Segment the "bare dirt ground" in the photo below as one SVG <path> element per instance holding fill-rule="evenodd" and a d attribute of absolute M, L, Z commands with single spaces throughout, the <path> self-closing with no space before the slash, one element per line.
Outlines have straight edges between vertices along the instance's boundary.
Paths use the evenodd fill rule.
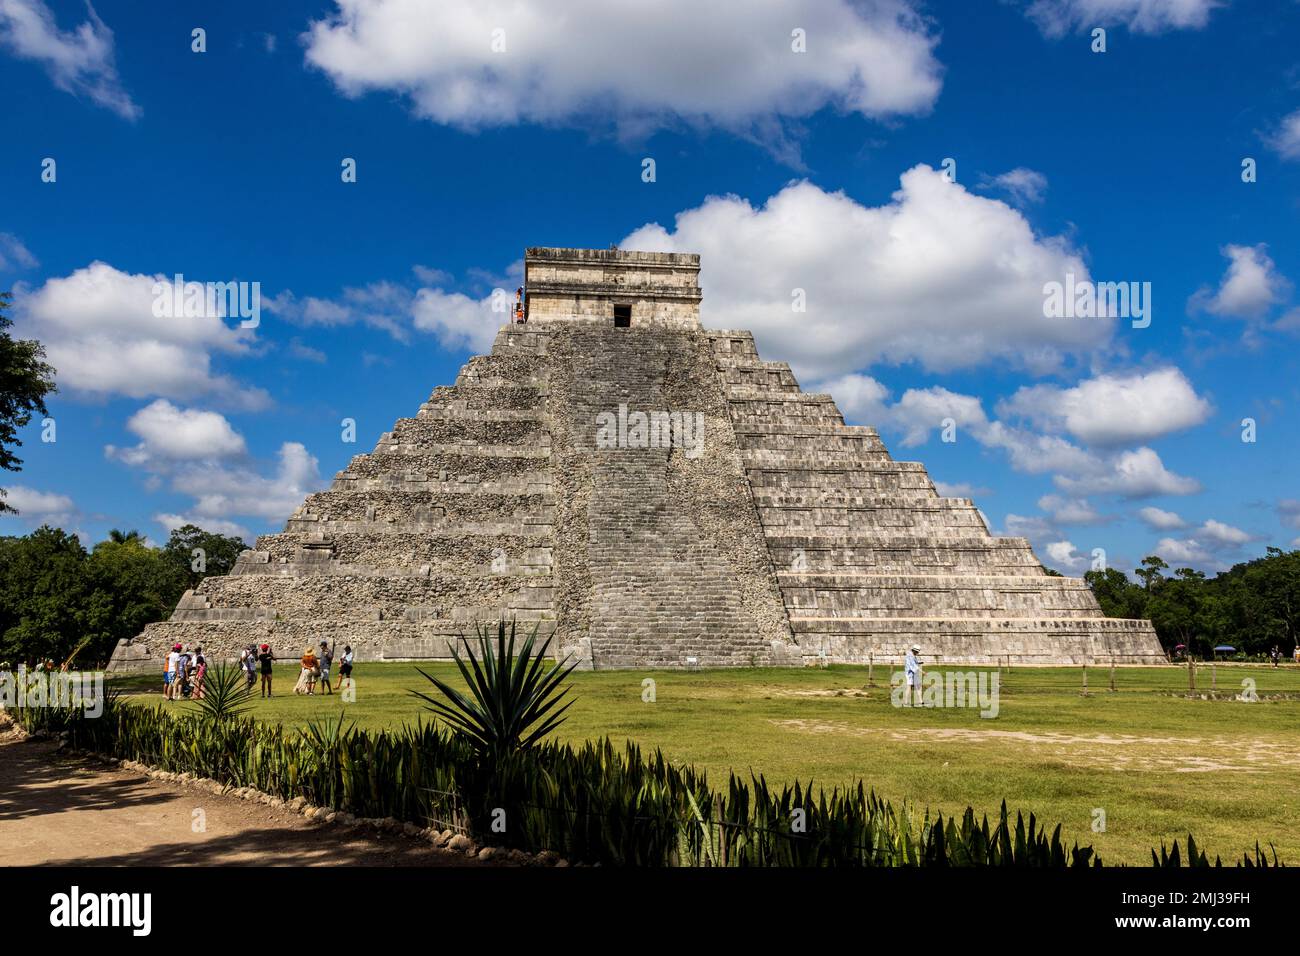
<path fill-rule="evenodd" d="M 1073 765 L 1124 771 L 1135 769 L 1186 773 L 1228 771 L 1249 773 L 1300 768 L 1300 753 L 1290 744 L 1258 739 L 1246 741 L 1232 737 L 1156 737 L 1120 734 L 1083 734 L 943 728 L 888 730 L 871 727 L 855 727 L 839 721 L 788 719 L 771 721 L 774 725 L 787 727 L 807 733 L 881 737 L 906 742 L 1008 743 L 1043 747 L 1047 753 Z"/>
<path fill-rule="evenodd" d="M 0 861 L 4 865 L 234 865 L 489 866 L 495 863 L 472 860 L 460 853 L 436 849 L 417 839 L 354 827 L 313 823 L 296 814 L 233 797 L 161 782 L 131 771 L 103 767 L 58 753 L 54 741 L 21 740 L 15 733 L 0 734 Z M 192 833 L 195 810 L 202 810 L 205 833 Z"/>

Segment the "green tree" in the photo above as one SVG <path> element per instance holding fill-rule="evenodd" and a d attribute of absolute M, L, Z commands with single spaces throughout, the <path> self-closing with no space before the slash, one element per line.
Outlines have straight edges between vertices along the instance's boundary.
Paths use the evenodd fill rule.
<path fill-rule="evenodd" d="M 241 552 L 249 548 L 241 538 L 206 531 L 192 524 L 187 524 L 172 531 L 169 539 L 163 550 L 169 563 L 185 578 L 187 588 L 195 588 L 206 575 L 224 575 L 230 572 Z"/>
<path fill-rule="evenodd" d="M 1092 570 L 1085 573 L 1084 578 L 1094 593 L 1104 614 L 1109 617 L 1138 619 L 1146 616 L 1147 593 L 1142 587 L 1132 582 L 1122 570 L 1109 567 L 1103 570 Z"/>
<path fill-rule="evenodd" d="M 1148 592 L 1152 591 L 1164 581 L 1163 572 L 1170 566 L 1157 555 L 1146 556 L 1142 561 L 1141 565 L 1135 572 L 1136 576 L 1142 581 L 1143 585 Z"/>
<path fill-rule="evenodd" d="M 90 595 L 86 573 L 87 553 L 76 536 L 43 525 L 29 536 L 3 539 L 0 549 L 0 658 L 29 662 L 49 658 L 61 662 L 82 639 Z"/>
<path fill-rule="evenodd" d="M 82 654 L 88 659 L 103 661 L 109 658 L 118 641 L 136 636 L 147 624 L 164 619 L 170 614 L 186 585 L 185 578 L 161 549 L 149 547 L 139 535 L 112 536 L 96 545 L 88 558 L 86 573 L 89 594 L 84 619 L 84 636 L 90 640 Z"/>
<path fill-rule="evenodd" d="M 35 340 L 16 340 L 6 331 L 13 325 L 7 314 L 11 299 L 11 293 L 0 293 L 0 469 L 19 471 L 23 462 L 11 450 L 22 445 L 16 433 L 29 423 L 33 413 L 48 414 L 44 397 L 56 390 L 53 368 L 44 361 L 45 354 L 43 346 Z M 0 488 L 0 514 L 17 511 L 5 502 L 5 491 Z"/>
<path fill-rule="evenodd" d="M 1147 606 L 1150 619 L 1165 643 L 1185 643 L 1188 649 L 1207 656 L 1211 646 L 1209 632 L 1201 613 L 1205 595 L 1205 573 L 1188 568 L 1179 568 L 1172 578 L 1164 579 L 1150 599 Z"/>

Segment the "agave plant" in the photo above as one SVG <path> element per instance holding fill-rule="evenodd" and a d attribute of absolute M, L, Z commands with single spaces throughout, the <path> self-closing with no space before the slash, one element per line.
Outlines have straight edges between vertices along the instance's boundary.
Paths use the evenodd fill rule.
<path fill-rule="evenodd" d="M 198 711 L 202 718 L 213 723 L 228 721 L 245 713 L 251 705 L 251 693 L 241 670 L 223 663 L 206 675 L 203 686 L 203 696 L 197 699 Z"/>
<path fill-rule="evenodd" d="M 548 671 L 543 668 L 549 638 L 534 652 L 537 625 L 515 653 L 516 624 L 511 620 L 508 632 L 505 620 L 497 623 L 494 651 L 487 627 L 476 626 L 480 654 L 477 658 L 466 640 L 467 663 L 456 648 L 452 655 L 469 688 L 469 697 L 436 677 L 420 671 L 448 700 L 442 701 L 412 690 L 430 709 L 470 744 L 476 753 L 494 763 L 528 750 L 562 723 L 572 700 L 559 706 L 569 689 L 558 686 L 577 665 L 561 663 Z"/>

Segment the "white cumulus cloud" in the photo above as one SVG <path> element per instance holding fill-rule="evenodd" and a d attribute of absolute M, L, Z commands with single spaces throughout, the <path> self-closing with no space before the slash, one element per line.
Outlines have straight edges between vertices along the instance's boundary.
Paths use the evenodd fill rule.
<path fill-rule="evenodd" d="M 1147 446 L 1122 453 L 1107 461 L 1101 470 L 1079 476 L 1057 475 L 1054 480 L 1058 487 L 1073 494 L 1111 494 L 1128 498 L 1138 498 L 1165 495 L 1187 495 L 1199 492 L 1202 486 L 1194 479 L 1175 474 L 1167 469 L 1156 452 Z"/>
<path fill-rule="evenodd" d="M 1155 507 L 1144 507 L 1138 511 L 1138 516 L 1147 526 L 1154 530 L 1160 531 L 1181 530 L 1187 528 L 1188 524 L 1182 517 L 1175 513 Z"/>
<path fill-rule="evenodd" d="M 797 374 L 820 380 L 855 371 L 870 363 L 918 363 L 929 370 L 946 371 L 1000 360 L 1043 372 L 1057 367 L 1068 354 L 1090 352 L 1108 345 L 1115 319 L 1049 319 L 1044 316 L 1042 286 L 1069 273 L 1086 278 L 1086 265 L 1062 238 L 1038 238 L 1021 213 L 1001 202 L 971 193 L 925 164 L 903 173 L 900 188 L 884 206 L 864 206 L 840 192 L 829 193 L 806 181 L 790 184 L 757 208 L 738 196 L 710 197 L 700 206 L 678 213 L 672 232 L 657 223 L 646 224 L 619 244 L 629 250 L 697 252 L 701 254 L 702 320 L 708 327 L 753 329 L 762 349 L 789 359 Z M 795 312 L 798 290 L 806 297 L 806 312 Z"/>
<path fill-rule="evenodd" d="M 220 413 L 205 410 L 180 408 L 160 398 L 134 414 L 127 422 L 127 428 L 143 440 L 134 448 L 118 449 L 110 445 L 105 449 L 108 456 L 133 466 L 157 467 L 173 462 L 218 460 L 244 457 L 247 453 L 245 440 Z"/>
<path fill-rule="evenodd" d="M 95 396 L 160 397 L 187 400 L 213 395 L 238 408 L 257 409 L 270 402 L 264 390 L 242 385 L 230 377 L 212 372 L 214 354 L 246 354 L 252 331 L 228 325 L 217 315 L 181 317 L 155 315 L 155 288 L 171 290 L 172 277 L 125 273 L 100 260 L 63 277 L 51 278 L 34 291 L 24 291 L 14 299 L 18 330 L 44 343 L 49 361 L 56 369 L 58 385 Z"/>
<path fill-rule="evenodd" d="M 1216 290 L 1202 288 L 1189 299 L 1189 308 L 1194 311 L 1201 309 L 1218 316 L 1250 320 L 1262 318 L 1274 305 L 1284 300 L 1290 289 L 1290 283 L 1279 274 L 1264 244 L 1249 246 L 1228 244 L 1221 251 L 1229 261 L 1229 265 Z"/>
<path fill-rule="evenodd" d="M 0 518 L 17 518 L 32 527 L 47 523 L 56 526 L 74 523 L 79 517 L 79 509 L 69 496 L 57 493 L 43 491 L 20 485 L 0 488 L 0 502 L 17 511 L 17 516 L 10 513 L 0 513 Z"/>
<path fill-rule="evenodd" d="M 1067 540 L 1046 543 L 1045 550 L 1049 564 L 1058 570 L 1068 572 L 1077 572 L 1083 570 L 1087 564 L 1087 558 L 1077 552 L 1076 547 L 1073 543 Z"/>
<path fill-rule="evenodd" d="M 1052 385 L 1025 386 L 998 406 L 999 414 L 1024 418 L 1043 428 L 1064 431 L 1089 444 L 1112 445 L 1143 442 L 1205 422 L 1211 411 L 1210 403 L 1196 394 L 1194 388 L 1178 368 L 1167 367 L 1148 372 L 1097 375 L 1067 389 Z"/>
<path fill-rule="evenodd" d="M 1265 139 L 1269 145 L 1285 159 L 1290 160 L 1300 160 L 1300 110 L 1296 110 L 1282 119 L 1277 129 Z"/>
<path fill-rule="evenodd" d="M 941 69 L 932 52 L 938 37 L 906 0 L 760 0 L 742 5 L 659 0 L 652 4 L 567 0 L 562 4 L 527 4 L 504 0 L 338 0 L 334 13 L 311 24 L 304 38 L 308 63 L 326 73 L 346 96 L 387 90 L 407 96 L 416 114 L 440 123 L 471 129 L 529 122 L 589 126 L 606 122 L 634 136 L 677 121 L 782 139 L 781 122 L 805 117 L 827 106 L 873 118 L 924 113 L 934 104 L 941 87 Z M 807 52 L 793 52 L 801 29 Z"/>

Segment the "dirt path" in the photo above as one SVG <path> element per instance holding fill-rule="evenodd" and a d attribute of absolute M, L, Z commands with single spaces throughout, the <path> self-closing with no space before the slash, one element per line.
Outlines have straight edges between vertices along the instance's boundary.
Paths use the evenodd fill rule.
<path fill-rule="evenodd" d="M 59 754 L 53 741 L 22 740 L 11 732 L 0 735 L 0 865 L 272 865 L 487 866 L 456 852 L 436 849 L 417 839 L 359 828 L 311 823 L 300 815 L 233 797 L 158 781 L 134 772 L 102 767 Z M 192 833 L 195 810 L 202 810 L 206 832 Z"/>

